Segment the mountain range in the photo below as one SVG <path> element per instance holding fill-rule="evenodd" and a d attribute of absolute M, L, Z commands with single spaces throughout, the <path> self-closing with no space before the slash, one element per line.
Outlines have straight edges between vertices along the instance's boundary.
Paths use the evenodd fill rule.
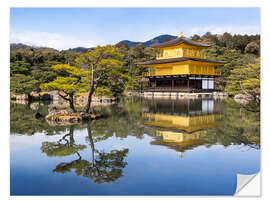
<path fill-rule="evenodd" d="M 161 35 L 154 38 L 150 40 L 143 42 L 136 42 L 128 40 L 123 40 L 116 44 L 116 45 L 122 43 L 127 43 L 127 44 L 129 48 L 134 46 L 140 43 L 144 45 L 144 47 L 147 47 L 153 44 L 160 43 L 177 38 L 177 36 L 174 36 L 166 34 L 165 35 Z"/>
<path fill-rule="evenodd" d="M 58 51 L 57 50 L 53 48 L 45 47 L 32 46 L 21 43 L 11 43 L 10 46 L 10 51 L 15 51 L 20 49 L 24 49 L 31 48 L 35 50 L 44 50 L 46 49 L 49 50 L 47 49 L 52 50 Z"/>
<path fill-rule="evenodd" d="M 130 48 L 140 43 L 144 45 L 144 47 L 148 47 L 153 44 L 159 43 L 163 43 L 162 42 L 177 38 L 177 36 L 176 36 L 165 34 L 166 35 L 161 35 L 154 38 L 150 40 L 143 42 L 138 42 L 127 40 L 123 40 L 114 45 L 117 45 L 121 43 L 126 43 L 129 48 Z M 10 46 L 10 51 L 13 51 L 21 49 L 32 48 L 37 50 L 40 49 L 47 49 L 56 50 L 56 49 L 45 47 L 41 47 L 31 46 L 20 43 L 11 43 Z M 89 48 L 83 47 L 75 47 L 77 48 L 72 48 L 65 50 L 67 51 L 71 51 L 84 53 L 87 52 L 87 50 L 92 49 L 93 49 L 93 47 Z"/>

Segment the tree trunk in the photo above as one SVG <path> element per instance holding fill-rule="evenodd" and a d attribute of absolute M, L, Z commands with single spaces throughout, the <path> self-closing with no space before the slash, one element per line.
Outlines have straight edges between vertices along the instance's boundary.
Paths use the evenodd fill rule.
<path fill-rule="evenodd" d="M 91 83 L 91 88 L 89 93 L 88 96 L 88 100 L 85 111 L 87 113 L 89 113 L 90 108 L 92 101 L 92 97 L 95 90 L 94 86 L 93 84 L 93 87 Z"/>
<path fill-rule="evenodd" d="M 242 84 L 242 81 L 239 82 L 240 86 L 240 87 L 243 93 L 247 96 L 248 100 L 254 100 L 255 102 L 256 98 L 257 97 L 255 97 L 251 94 L 249 94 L 244 88 Z"/>
<path fill-rule="evenodd" d="M 67 98 L 67 96 L 64 96 L 59 93 L 61 92 L 58 92 L 58 95 L 65 100 L 69 102 L 69 105 L 73 112 L 75 113 L 76 111 L 74 104 L 73 94 L 74 95 L 73 93 L 67 95 L 71 98 Z"/>
<path fill-rule="evenodd" d="M 92 101 L 92 97 L 94 93 L 95 89 L 94 74 L 94 65 L 92 65 L 91 81 L 90 90 L 88 96 L 88 100 L 85 110 L 86 113 L 89 113 L 90 108 Z"/>
<path fill-rule="evenodd" d="M 94 142 L 92 136 L 91 127 L 89 123 L 87 123 L 87 128 L 88 136 L 90 143 L 92 154 L 92 161 L 93 167 L 95 165 L 95 161 L 94 157 L 95 149 Z"/>
<path fill-rule="evenodd" d="M 74 126 L 71 126 L 69 131 L 70 141 L 70 146 L 73 146 L 75 141 L 74 138 Z"/>
<path fill-rule="evenodd" d="M 74 105 L 73 92 L 70 96 L 70 98 L 69 103 L 70 107 L 75 114 L 76 110 Z"/>

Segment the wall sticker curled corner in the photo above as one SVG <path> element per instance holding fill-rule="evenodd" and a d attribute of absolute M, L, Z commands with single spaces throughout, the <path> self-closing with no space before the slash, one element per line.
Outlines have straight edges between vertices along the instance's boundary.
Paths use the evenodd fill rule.
<path fill-rule="evenodd" d="M 261 194 L 260 182 L 261 176 L 260 172 L 258 173 L 249 175 L 237 174 L 237 184 L 236 191 L 234 195 L 235 196 L 255 196 L 259 197 Z"/>

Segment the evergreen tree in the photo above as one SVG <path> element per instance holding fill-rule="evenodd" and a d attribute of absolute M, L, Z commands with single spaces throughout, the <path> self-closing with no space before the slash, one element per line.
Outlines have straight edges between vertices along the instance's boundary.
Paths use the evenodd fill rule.
<path fill-rule="evenodd" d="M 260 58 L 258 58 L 256 62 L 243 66 L 238 66 L 233 70 L 231 71 L 231 75 L 228 77 L 226 90 L 231 94 L 235 94 L 240 93 L 246 95 L 246 97 L 252 100 L 259 102 L 260 94 Z"/>
<path fill-rule="evenodd" d="M 60 65 L 56 65 L 52 66 L 52 69 L 58 73 L 58 75 L 63 75 L 61 76 L 56 77 L 56 79 L 48 83 L 45 83 L 41 84 L 40 88 L 44 91 L 52 90 L 56 90 L 60 91 L 58 93 L 60 97 L 69 102 L 70 108 L 74 111 L 72 112 L 76 112 L 76 110 L 74 104 L 74 94 L 77 92 L 86 92 L 87 90 L 86 75 L 87 77 L 88 72 L 79 68 L 65 64 L 58 64 Z"/>
<path fill-rule="evenodd" d="M 97 46 L 94 50 L 90 50 L 86 53 L 79 56 L 76 60 L 77 64 L 82 68 L 88 70 L 88 78 L 89 76 L 88 85 L 89 89 L 88 100 L 85 110 L 85 112 L 89 112 L 92 101 L 92 96 L 97 90 L 102 91 L 107 93 L 113 91 L 113 87 L 117 89 L 116 86 L 124 85 L 125 76 L 122 72 L 122 62 L 121 60 L 123 56 L 117 49 L 115 46 L 108 45 L 106 46 Z"/>

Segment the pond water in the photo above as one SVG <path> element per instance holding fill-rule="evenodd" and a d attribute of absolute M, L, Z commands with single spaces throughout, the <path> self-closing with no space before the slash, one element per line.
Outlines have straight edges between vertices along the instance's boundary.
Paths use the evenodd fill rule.
<path fill-rule="evenodd" d="M 11 103 L 10 168 L 10 195 L 234 195 L 236 188 L 236 173 L 253 174 L 260 171 L 260 115 L 259 110 L 253 107 L 249 109 L 239 105 L 230 99 L 224 100 L 203 99 L 197 100 L 166 100 L 135 98 L 123 98 L 115 105 L 97 108 L 105 114 L 104 118 L 94 121 L 77 125 L 58 126 L 53 123 L 47 123 L 44 117 L 37 119 L 33 116 L 37 111 L 46 116 L 48 105 L 40 103 L 24 104 Z"/>

